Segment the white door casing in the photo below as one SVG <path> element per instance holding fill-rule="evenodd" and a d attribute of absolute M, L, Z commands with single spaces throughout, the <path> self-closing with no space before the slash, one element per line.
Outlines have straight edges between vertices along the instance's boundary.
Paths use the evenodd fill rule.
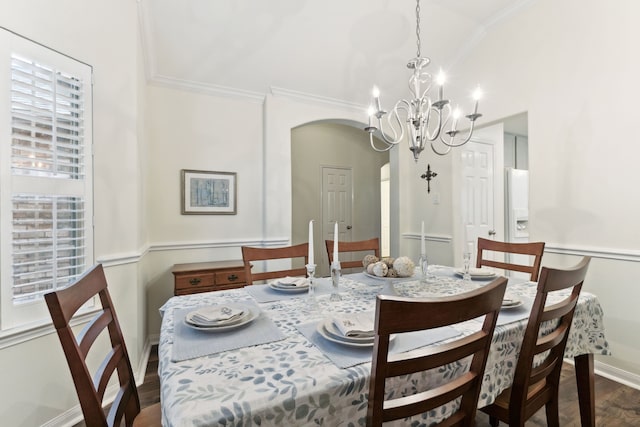
<path fill-rule="evenodd" d="M 352 168 L 323 166 L 322 169 L 322 224 L 323 248 L 324 246 L 324 240 L 334 240 L 334 225 L 337 220 L 338 223 L 338 241 L 352 241 L 352 212 L 353 208 L 352 177 Z M 320 257 L 322 261 L 320 264 L 316 258 L 316 262 L 320 270 L 328 273 L 329 269 L 327 256 Z"/>

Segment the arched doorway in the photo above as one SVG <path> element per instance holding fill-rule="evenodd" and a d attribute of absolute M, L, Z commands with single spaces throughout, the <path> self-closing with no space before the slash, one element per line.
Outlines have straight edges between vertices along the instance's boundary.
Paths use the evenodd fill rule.
<path fill-rule="evenodd" d="M 292 205 L 292 244 L 308 241 L 307 226 L 309 219 L 314 219 L 316 226 L 314 230 L 314 251 L 316 255 L 316 276 L 325 276 L 329 274 L 327 257 L 324 243 L 327 233 L 322 231 L 326 221 L 323 217 L 323 202 L 323 169 L 332 168 L 348 170 L 351 177 L 351 194 L 348 201 L 351 211 L 351 228 L 348 233 L 343 234 L 347 240 L 360 240 L 381 236 L 381 200 L 380 171 L 382 166 L 390 161 L 388 153 L 378 153 L 371 149 L 367 134 L 360 128 L 339 123 L 324 121 L 304 124 L 291 130 L 291 159 Z"/>

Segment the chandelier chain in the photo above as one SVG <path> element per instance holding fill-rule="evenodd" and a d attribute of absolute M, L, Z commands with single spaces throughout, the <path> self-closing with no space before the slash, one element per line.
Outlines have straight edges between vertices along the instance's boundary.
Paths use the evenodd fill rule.
<path fill-rule="evenodd" d="M 417 42 L 416 40 L 417 48 L 417 58 L 421 58 L 421 49 L 420 28 L 420 3 L 419 5 L 420 0 L 416 0 L 416 32 Z"/>

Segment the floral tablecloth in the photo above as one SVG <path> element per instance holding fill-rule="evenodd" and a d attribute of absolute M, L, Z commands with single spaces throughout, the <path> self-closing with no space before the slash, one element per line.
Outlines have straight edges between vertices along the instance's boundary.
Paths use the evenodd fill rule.
<path fill-rule="evenodd" d="M 254 301 L 244 289 L 172 297 L 160 310 L 163 316 L 159 347 L 159 372 L 164 426 L 264 426 L 279 425 L 302 426 L 356 426 L 365 424 L 371 362 L 343 369 L 337 367 L 297 330 L 296 325 L 322 319 L 333 314 L 374 310 L 376 294 L 391 292 L 390 282 L 363 279 L 362 273 L 341 278 L 341 302 L 329 302 L 329 295 L 320 295 L 311 300 L 302 295 L 298 298 L 259 304 L 263 313 L 269 316 L 286 336 L 284 340 L 209 355 L 179 362 L 171 362 L 174 333 L 174 309 L 230 302 Z M 525 319 L 496 327 L 478 407 L 492 403 L 496 396 L 511 383 L 522 338 L 526 325 Z M 577 307 L 565 357 L 573 357 L 584 353 L 610 354 L 604 334 L 602 309 L 595 296 L 583 292 Z M 425 284 L 417 280 L 393 284 L 393 290 L 400 295 L 417 296 L 451 295 L 485 285 L 487 281 L 465 282 L 441 268 L 443 274 L 434 276 Z M 397 380 L 408 387 L 400 392 L 432 387 L 463 373 L 467 368 L 464 362 L 411 377 Z M 507 292 L 533 300 L 536 292 L 536 283 L 510 283 Z M 415 418 L 413 425 L 429 425 L 441 419 L 451 411 L 452 407 L 444 407 Z M 478 326 L 469 323 L 456 326 L 463 334 Z M 387 387 L 399 387 L 398 383 Z"/>

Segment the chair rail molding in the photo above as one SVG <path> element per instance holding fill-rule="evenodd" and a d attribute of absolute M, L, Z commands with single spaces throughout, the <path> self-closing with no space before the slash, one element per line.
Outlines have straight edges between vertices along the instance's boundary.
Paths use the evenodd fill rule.
<path fill-rule="evenodd" d="M 452 236 L 448 235 L 429 234 L 425 234 L 425 240 L 428 241 L 440 243 L 452 243 Z M 421 233 L 416 233 L 410 232 L 408 233 L 403 233 L 402 236 L 403 239 L 416 240 L 421 240 Z"/>
<path fill-rule="evenodd" d="M 546 243 L 545 252 L 560 254 L 564 255 L 587 256 L 598 258 L 622 261 L 640 262 L 640 250 L 595 247 L 583 246 L 577 246 L 555 243 Z"/>

